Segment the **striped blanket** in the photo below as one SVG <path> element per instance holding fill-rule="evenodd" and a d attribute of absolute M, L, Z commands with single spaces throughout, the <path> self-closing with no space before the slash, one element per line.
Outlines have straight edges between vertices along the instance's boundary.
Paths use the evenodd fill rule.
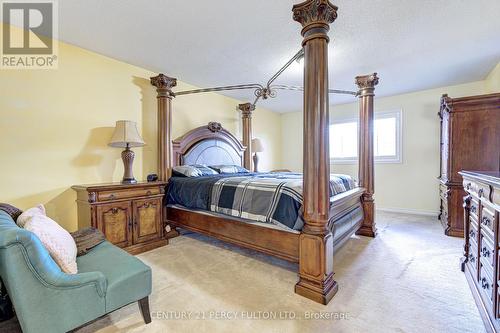
<path fill-rule="evenodd" d="M 302 211 L 302 174 L 296 173 L 266 173 L 249 176 L 242 176 L 218 179 L 212 187 L 210 201 L 210 211 L 237 217 L 267 223 L 296 230 L 301 230 L 303 226 Z M 332 174 L 330 178 L 330 197 L 335 195 L 353 189 L 356 185 L 352 178 L 346 175 Z"/>

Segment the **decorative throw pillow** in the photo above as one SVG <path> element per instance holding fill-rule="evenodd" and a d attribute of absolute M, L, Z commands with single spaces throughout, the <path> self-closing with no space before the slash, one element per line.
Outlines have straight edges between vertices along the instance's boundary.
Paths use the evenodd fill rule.
<path fill-rule="evenodd" d="M 178 176 L 191 177 L 197 177 L 211 175 L 215 175 L 218 173 L 217 172 L 210 168 L 206 166 L 202 165 L 185 165 L 181 166 L 177 166 L 173 168 L 173 174 Z"/>
<path fill-rule="evenodd" d="M 69 233 L 56 222 L 45 215 L 45 209 L 43 205 L 39 205 L 30 209 L 29 209 L 18 217 L 17 223 L 25 229 L 33 233 L 38 237 L 53 259 L 59 266 L 63 272 L 70 274 L 77 274 L 77 265 L 76 260 L 77 248 L 75 242 Z"/>
<path fill-rule="evenodd" d="M 221 174 L 243 173 L 250 173 L 248 172 L 250 171 L 243 167 L 236 165 L 215 165 L 209 167 Z"/>
<path fill-rule="evenodd" d="M 77 256 L 81 256 L 87 254 L 90 250 L 104 241 L 105 241 L 105 237 L 103 233 L 99 230 L 93 227 L 89 227 L 84 229 L 76 231 L 77 232 L 70 233 L 74 240 L 76 244 L 77 248 Z"/>
<path fill-rule="evenodd" d="M 42 215 L 46 216 L 46 214 L 45 207 L 41 204 L 38 205 L 25 211 L 17 218 L 16 223 L 19 227 L 24 228 L 25 225 L 30 218 L 36 215 Z"/>

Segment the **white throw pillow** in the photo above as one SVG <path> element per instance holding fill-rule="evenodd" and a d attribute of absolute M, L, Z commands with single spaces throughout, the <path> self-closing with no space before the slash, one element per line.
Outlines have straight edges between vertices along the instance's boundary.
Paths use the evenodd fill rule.
<path fill-rule="evenodd" d="M 25 229 L 33 233 L 38 237 L 53 259 L 59 266 L 63 272 L 70 274 L 77 274 L 77 265 L 76 261 L 77 249 L 75 241 L 69 233 L 56 222 L 45 215 L 45 209 L 42 204 L 28 210 L 19 216 L 17 223 Z"/>
<path fill-rule="evenodd" d="M 26 223 L 32 216 L 37 215 L 41 215 L 46 216 L 46 214 L 45 207 L 41 204 L 38 205 L 25 211 L 17 218 L 16 223 L 19 227 L 24 228 L 24 227 Z"/>

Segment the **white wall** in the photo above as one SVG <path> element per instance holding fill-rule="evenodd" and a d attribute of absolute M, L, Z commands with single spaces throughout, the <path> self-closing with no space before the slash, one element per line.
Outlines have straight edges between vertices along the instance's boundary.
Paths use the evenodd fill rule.
<path fill-rule="evenodd" d="M 481 81 L 382 98 L 376 98 L 375 105 L 375 112 L 401 109 L 403 126 L 403 162 L 398 164 L 389 164 L 375 163 L 375 195 L 377 208 L 394 209 L 427 213 L 436 213 L 439 209 L 438 186 L 437 177 L 439 173 L 439 119 L 437 115 L 439 110 L 440 98 L 443 93 L 447 93 L 451 97 L 458 97 L 500 91 L 500 63 L 485 81 Z M 282 114 L 282 167 L 297 171 L 302 171 L 302 138 L 303 116 L 301 112 Z M 331 121 L 358 117 L 358 102 L 331 107 L 330 113 Z M 334 164 L 330 166 L 332 172 L 349 174 L 357 178 L 357 164 Z M 383 85 L 383 76 L 379 84 Z"/>

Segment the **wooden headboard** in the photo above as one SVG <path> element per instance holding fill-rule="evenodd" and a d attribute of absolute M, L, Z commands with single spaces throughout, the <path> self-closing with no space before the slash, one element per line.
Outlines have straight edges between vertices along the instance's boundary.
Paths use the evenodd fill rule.
<path fill-rule="evenodd" d="M 246 149 L 236 137 L 228 131 L 224 129 L 220 123 L 215 122 L 211 122 L 207 125 L 203 126 L 194 129 L 179 138 L 172 141 L 173 155 L 173 166 L 189 164 L 202 164 L 211 165 L 224 164 L 243 165 L 243 154 Z"/>

